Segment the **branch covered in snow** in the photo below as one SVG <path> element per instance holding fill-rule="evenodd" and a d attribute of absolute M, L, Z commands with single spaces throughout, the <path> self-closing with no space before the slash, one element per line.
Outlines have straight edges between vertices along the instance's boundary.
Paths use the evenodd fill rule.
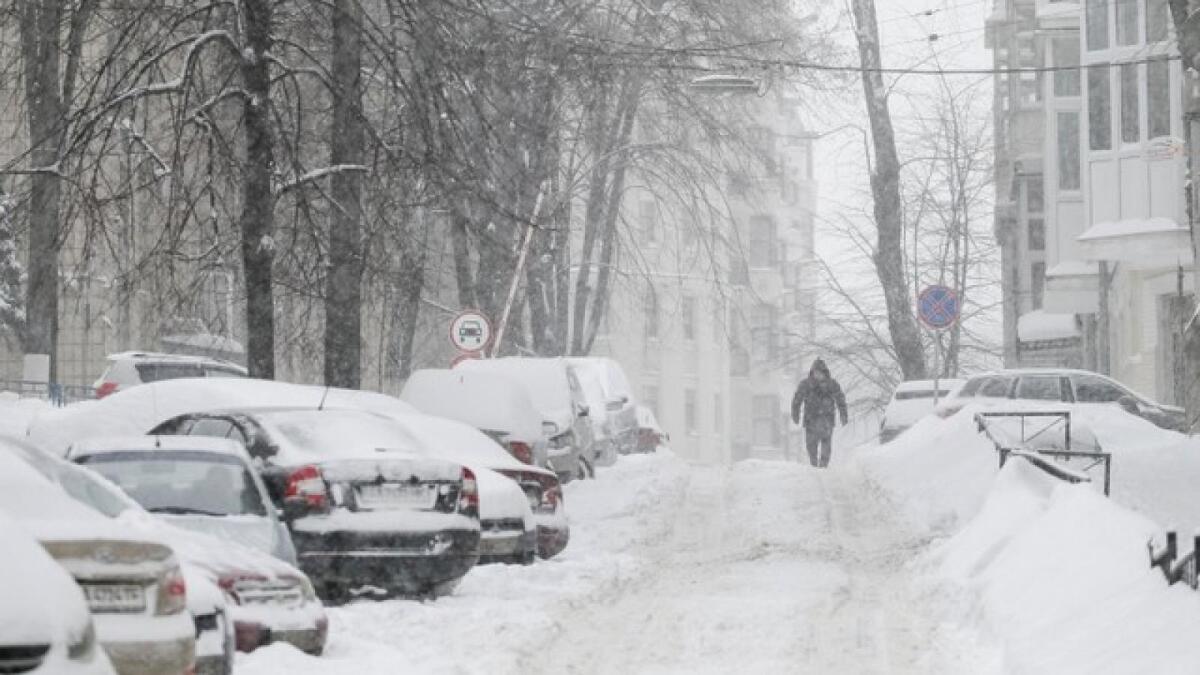
<path fill-rule="evenodd" d="M 354 164 L 334 165 L 310 171 L 292 180 L 281 184 L 275 190 L 276 197 L 291 190 L 332 175 L 350 172 L 369 172 L 369 168 L 364 165 Z"/>

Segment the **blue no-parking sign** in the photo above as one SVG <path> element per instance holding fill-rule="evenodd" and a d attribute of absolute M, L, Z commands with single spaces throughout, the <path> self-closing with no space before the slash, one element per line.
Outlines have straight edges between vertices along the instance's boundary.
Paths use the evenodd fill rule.
<path fill-rule="evenodd" d="M 961 308 L 958 294 L 951 288 L 941 285 L 932 285 L 922 290 L 918 297 L 917 306 L 919 318 L 929 327 L 936 330 L 944 329 L 954 324 L 958 319 Z"/>

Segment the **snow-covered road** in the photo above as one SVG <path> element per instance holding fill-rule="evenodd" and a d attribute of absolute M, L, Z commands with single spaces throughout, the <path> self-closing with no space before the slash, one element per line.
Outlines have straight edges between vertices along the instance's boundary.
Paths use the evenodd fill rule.
<path fill-rule="evenodd" d="M 932 609 L 915 588 L 906 567 L 923 543 L 910 537 L 883 500 L 853 469 L 818 471 L 794 464 L 746 462 L 730 467 L 691 468 L 685 495 L 670 535 L 647 550 L 648 572 L 607 602 L 598 603 L 564 620 L 565 632 L 543 659 L 522 663 L 524 672 L 636 673 L 882 673 L 981 672 L 982 662 L 969 646 L 940 633 Z"/>
<path fill-rule="evenodd" d="M 473 570 L 455 595 L 431 604 L 400 601 L 359 604 L 334 611 L 329 653 L 318 661 L 279 645 L 239 660 L 239 672 L 428 673 L 933 673 L 990 672 L 989 660 L 971 638 L 938 625 L 936 593 L 919 590 L 908 565 L 925 544 L 894 517 L 895 510 L 853 467 L 820 471 L 796 464 L 752 460 L 727 467 L 692 467 L 666 454 L 626 459 L 595 481 L 568 485 L 573 517 L 573 543 L 561 559 L 527 568 L 493 566 Z"/>

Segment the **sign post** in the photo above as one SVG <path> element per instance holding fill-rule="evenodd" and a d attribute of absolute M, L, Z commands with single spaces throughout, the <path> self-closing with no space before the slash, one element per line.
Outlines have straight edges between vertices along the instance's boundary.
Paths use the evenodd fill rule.
<path fill-rule="evenodd" d="M 452 366 L 465 359 L 472 358 L 479 358 L 491 342 L 493 335 L 492 325 L 488 317 L 478 310 L 463 310 L 450 323 L 450 340 L 459 353 L 452 363 Z"/>
<path fill-rule="evenodd" d="M 941 338 L 940 331 L 953 326 L 959 319 L 961 309 L 960 298 L 953 289 L 943 285 L 932 285 L 923 289 L 918 296 L 917 303 L 918 315 L 920 319 L 933 333 L 935 338 L 933 392 L 934 406 L 938 405 L 939 393 Z"/>

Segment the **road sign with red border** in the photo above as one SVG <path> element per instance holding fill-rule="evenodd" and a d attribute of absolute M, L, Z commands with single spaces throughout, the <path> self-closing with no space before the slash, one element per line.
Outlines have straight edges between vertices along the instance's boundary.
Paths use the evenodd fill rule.
<path fill-rule="evenodd" d="M 935 330 L 940 330 L 950 327 L 958 320 L 961 309 L 958 294 L 952 289 L 943 285 L 931 285 L 922 290 L 917 299 L 918 316 L 925 325 Z"/>
<path fill-rule="evenodd" d="M 481 352 L 487 347 L 491 340 L 493 334 L 491 322 L 483 313 L 477 310 L 465 310 L 457 315 L 450 324 L 450 341 L 459 351 L 468 353 Z"/>

